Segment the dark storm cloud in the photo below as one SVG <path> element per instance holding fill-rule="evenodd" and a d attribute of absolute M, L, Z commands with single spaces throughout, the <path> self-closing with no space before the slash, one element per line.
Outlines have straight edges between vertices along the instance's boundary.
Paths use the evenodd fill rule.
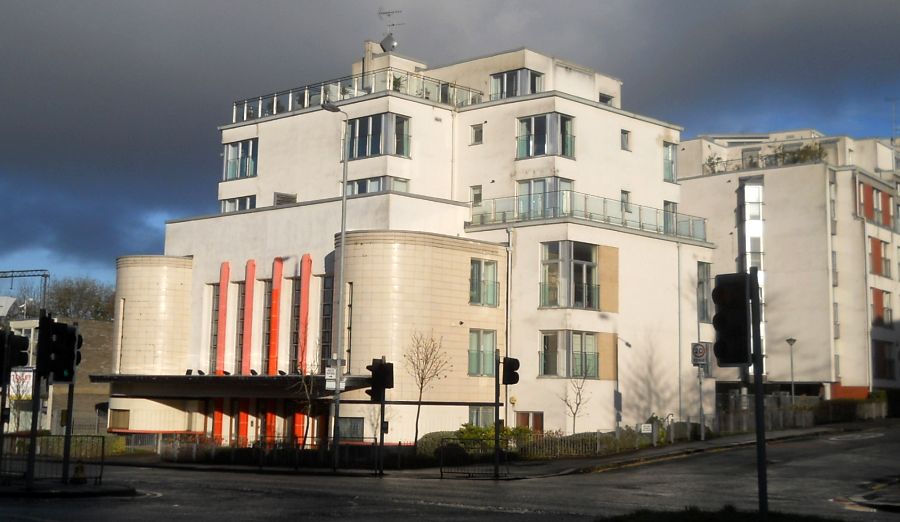
<path fill-rule="evenodd" d="M 364 39 L 381 39 L 386 24 L 376 15 L 379 7 L 404 10 L 395 20 L 400 53 L 437 65 L 524 46 L 582 64 L 624 80 L 624 108 L 686 126 L 685 135 L 718 131 L 756 131 L 811 126 L 830 133 L 885 136 L 890 133 L 889 107 L 883 98 L 900 95 L 900 2 L 894 1 L 605 1 L 304 2 L 170 1 L 14 1 L 4 3 L 0 17 L 0 94 L 3 100 L 0 129 L 0 184 L 11 215 L 29 216 L 5 233 L 18 250 L 67 248 L 76 259 L 111 264 L 116 255 L 162 251 L 162 219 L 214 212 L 221 163 L 216 126 L 227 122 L 233 100 L 349 74 L 349 65 L 361 55 Z"/>

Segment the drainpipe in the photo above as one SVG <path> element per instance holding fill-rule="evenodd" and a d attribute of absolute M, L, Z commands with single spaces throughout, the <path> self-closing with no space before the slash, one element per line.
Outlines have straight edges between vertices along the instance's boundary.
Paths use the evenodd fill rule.
<path fill-rule="evenodd" d="M 678 403 L 679 419 L 683 420 L 682 385 L 682 332 L 681 321 L 682 317 L 681 296 L 681 242 L 676 242 L 676 252 L 677 258 L 676 263 L 677 291 L 676 295 L 677 303 L 677 343 L 678 365 Z"/>
<path fill-rule="evenodd" d="M 510 344 L 511 340 L 510 325 L 511 316 L 510 311 L 511 297 L 510 299 L 511 277 L 511 257 L 513 249 L 512 238 L 512 227 L 506 227 L 507 237 L 506 257 L 507 261 L 506 265 L 506 299 L 505 322 L 505 350 L 506 356 L 509 356 Z M 508 426 L 509 417 L 508 414 L 508 405 L 509 401 L 508 386 L 504 386 L 504 419 Z"/>

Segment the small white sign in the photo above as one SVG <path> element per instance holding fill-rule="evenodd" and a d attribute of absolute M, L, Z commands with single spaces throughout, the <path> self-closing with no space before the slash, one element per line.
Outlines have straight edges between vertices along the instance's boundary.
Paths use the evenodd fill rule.
<path fill-rule="evenodd" d="M 324 389 L 334 391 L 336 388 L 336 381 L 332 379 L 326 379 L 326 384 Z M 345 381 L 342 381 L 340 387 L 341 391 L 345 390 Z"/>
<path fill-rule="evenodd" d="M 643 434 L 652 434 L 652 428 L 653 428 L 652 424 L 648 423 L 645 423 L 640 425 L 640 433 Z"/>
<path fill-rule="evenodd" d="M 7 390 L 9 395 L 9 399 L 15 401 L 22 401 L 31 400 L 33 391 L 34 379 L 33 369 L 21 369 L 12 371 L 9 385 Z"/>
<path fill-rule="evenodd" d="M 326 369 L 325 367 L 325 378 L 333 380 L 336 379 L 336 368 L 331 367 L 327 367 Z"/>
<path fill-rule="evenodd" d="M 691 345 L 692 357 L 692 364 L 695 366 L 704 365 L 707 361 L 707 348 L 705 344 L 699 343 L 694 343 Z"/>

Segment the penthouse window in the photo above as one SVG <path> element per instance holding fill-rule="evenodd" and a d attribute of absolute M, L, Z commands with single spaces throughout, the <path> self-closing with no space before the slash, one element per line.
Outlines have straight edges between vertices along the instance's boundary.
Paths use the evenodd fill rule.
<path fill-rule="evenodd" d="M 224 149 L 224 158 L 223 181 L 257 176 L 256 168 L 258 152 L 258 138 L 225 144 Z"/>
<path fill-rule="evenodd" d="M 391 113 L 383 113 L 349 120 L 347 134 L 350 141 L 348 155 L 350 159 L 359 159 L 387 154 L 408 157 L 410 152 L 409 118 Z"/>
<path fill-rule="evenodd" d="M 348 181 L 346 191 L 346 195 L 354 195 L 383 192 L 391 191 L 396 192 L 409 192 L 409 180 L 387 176 L 379 176 L 377 177 Z"/>
<path fill-rule="evenodd" d="M 490 99 L 495 100 L 538 93 L 543 91 L 543 74 L 537 72 L 532 70 L 523 68 L 491 75 L 491 94 Z"/>
<path fill-rule="evenodd" d="M 574 157 L 573 118 L 559 113 L 544 114 L 520 118 L 518 124 L 517 149 L 517 159 L 548 155 L 559 155 L 567 157 Z"/>

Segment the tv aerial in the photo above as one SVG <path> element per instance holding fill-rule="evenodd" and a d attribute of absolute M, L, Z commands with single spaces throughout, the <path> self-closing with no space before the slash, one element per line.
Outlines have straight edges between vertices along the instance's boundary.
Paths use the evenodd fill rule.
<path fill-rule="evenodd" d="M 392 17 L 402 13 L 402 10 L 387 10 L 379 8 L 378 15 L 380 19 L 386 21 L 387 35 L 380 43 L 380 45 L 383 51 L 388 52 L 393 50 L 397 47 L 398 43 L 393 34 L 394 28 L 400 26 L 405 25 L 405 23 L 392 21 Z"/>

